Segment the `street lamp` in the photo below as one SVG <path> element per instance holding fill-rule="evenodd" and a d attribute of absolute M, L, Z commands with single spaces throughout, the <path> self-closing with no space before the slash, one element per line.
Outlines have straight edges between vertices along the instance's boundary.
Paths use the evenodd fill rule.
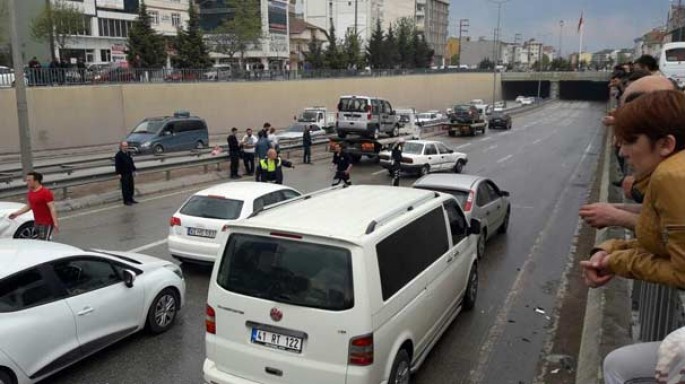
<path fill-rule="evenodd" d="M 501 11 L 503 5 L 511 0 L 487 0 L 497 5 L 498 9 L 497 26 L 494 33 L 493 52 L 494 59 L 493 72 L 493 107 L 496 102 L 496 91 L 497 79 L 498 47 L 498 43 L 501 32 Z"/>
<path fill-rule="evenodd" d="M 28 114 L 28 105 L 27 101 L 25 77 L 22 56 L 20 51 L 21 47 L 19 36 L 17 18 L 16 0 L 9 0 L 10 33 L 11 43 L 11 50 L 15 79 L 15 88 L 17 111 L 21 156 L 22 170 L 24 175 L 33 169 L 33 159 Z M 54 49 L 52 53 L 54 55 Z"/>
<path fill-rule="evenodd" d="M 559 22 L 560 29 L 559 36 L 559 58 L 562 58 L 562 51 L 563 33 L 564 22 L 565 21 L 561 20 Z"/>

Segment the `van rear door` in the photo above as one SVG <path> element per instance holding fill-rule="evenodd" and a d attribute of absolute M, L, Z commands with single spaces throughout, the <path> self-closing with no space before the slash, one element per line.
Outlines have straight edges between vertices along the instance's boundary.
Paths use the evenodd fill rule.
<path fill-rule="evenodd" d="M 235 376 L 261 383 L 297 384 L 304 383 L 345 383 L 350 339 L 371 329 L 370 320 L 360 322 L 360 309 L 367 298 L 354 294 L 352 252 L 346 247 L 302 241 L 300 236 L 272 234 L 268 236 L 235 233 L 230 236 L 221 261 L 215 268 L 210 288 L 208 303 L 215 315 L 215 334 L 207 333 L 207 357 L 214 362 L 219 370 Z"/>

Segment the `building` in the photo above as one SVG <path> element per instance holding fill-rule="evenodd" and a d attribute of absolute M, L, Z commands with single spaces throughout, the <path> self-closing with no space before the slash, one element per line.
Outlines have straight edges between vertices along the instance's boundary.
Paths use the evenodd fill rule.
<path fill-rule="evenodd" d="M 449 0 L 416 0 L 416 27 L 423 33 L 427 43 L 434 52 L 433 64 L 442 66 L 446 65 L 451 56 L 445 57 L 444 53 L 447 43 L 447 39 L 449 24 Z"/>
<path fill-rule="evenodd" d="M 633 41 L 636 43 L 633 50 L 634 57 L 639 57 L 643 55 L 650 55 L 655 57 L 659 57 L 661 53 L 661 49 L 663 45 L 663 41 L 667 34 L 664 28 L 656 28 Z"/>
<path fill-rule="evenodd" d="M 15 8 L 18 32 L 20 43 L 20 48 L 22 60 L 25 65 L 32 57 L 36 57 L 42 62 L 49 61 L 51 57 L 49 42 L 41 42 L 34 40 L 31 36 L 31 21 L 41 13 L 44 7 L 45 2 L 33 1 L 15 1 Z M 9 27 L 9 15 L 5 13 L 5 18 L 1 20 L 3 27 Z M 8 33 L 7 50 L 9 54 L 9 35 Z M 3 5 L 8 6 L 8 2 L 5 0 Z M 6 30 L 9 34 L 9 29 Z"/>
<path fill-rule="evenodd" d="M 315 41 L 320 44 L 324 44 L 328 41 L 327 32 L 321 28 L 306 22 L 303 18 L 297 17 L 292 12 L 289 17 L 290 53 L 290 68 L 294 70 L 296 69 L 300 70 L 304 70 L 304 63 L 306 59 L 306 55 L 309 51 L 309 46 L 311 42 Z"/>
<path fill-rule="evenodd" d="M 445 56 L 448 61 L 448 65 L 458 65 L 457 61 L 449 61 L 460 53 L 460 39 L 456 37 L 448 37 L 445 50 Z"/>
<path fill-rule="evenodd" d="M 616 61 L 612 57 L 614 50 L 610 49 L 606 49 L 593 53 L 591 62 L 590 63 L 591 67 L 598 69 L 608 69 L 614 65 Z"/>
<path fill-rule="evenodd" d="M 499 55 L 498 51 L 501 51 L 500 43 L 495 44 L 494 41 L 481 38 L 475 41 L 466 38 L 462 40 L 461 49 L 460 65 L 466 65 L 472 68 L 477 68 L 480 63 L 486 59 L 491 61 L 495 61 L 495 56 Z"/>
<path fill-rule="evenodd" d="M 672 2 L 669 12 L 665 35 L 662 43 L 677 42 L 685 41 L 685 7 L 680 0 L 676 3 L 678 4 Z"/>
<path fill-rule="evenodd" d="M 290 55 L 289 20 L 289 11 L 292 3 L 288 0 L 259 0 L 262 29 L 262 37 L 257 45 L 249 48 L 245 53 L 246 66 L 261 64 L 266 68 L 275 69 L 281 69 L 285 67 Z M 201 27 L 209 34 L 216 30 L 221 24 L 233 18 L 233 13 L 229 6 L 229 0 L 195 0 L 200 8 Z M 216 64 L 236 63 L 239 59 L 222 53 L 210 52 L 210 56 L 214 59 Z"/>
<path fill-rule="evenodd" d="M 385 20 L 383 3 L 392 0 L 351 0 L 347 1 L 333 0 L 304 0 L 303 4 L 304 16 L 305 21 L 311 24 L 328 31 L 334 26 L 338 37 L 343 38 L 348 31 L 358 34 L 363 44 L 369 41 L 371 35 L 375 28 L 376 20 Z"/>
<path fill-rule="evenodd" d="M 190 5 L 190 0 L 145 0 L 145 4 L 152 21 L 153 28 L 159 33 L 165 36 L 176 36 L 178 28 L 183 28 L 187 25 L 189 17 L 188 13 L 188 9 Z"/>

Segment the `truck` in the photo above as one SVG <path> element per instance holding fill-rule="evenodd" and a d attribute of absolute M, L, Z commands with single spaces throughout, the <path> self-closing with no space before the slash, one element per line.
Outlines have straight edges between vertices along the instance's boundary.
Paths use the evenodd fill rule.
<path fill-rule="evenodd" d="M 484 114 L 480 112 L 476 106 L 471 104 L 461 104 L 453 107 L 449 115 L 449 123 L 447 127 L 449 136 L 454 137 L 458 133 L 463 136 L 464 135 L 475 136 L 479 131 L 483 134 L 485 134 L 487 126 L 487 122 Z"/>
<path fill-rule="evenodd" d="M 297 122 L 308 123 L 316 124 L 323 129 L 328 133 L 330 133 L 334 131 L 336 123 L 336 113 L 332 112 L 328 112 L 327 108 L 322 106 L 306 107 L 301 114 L 297 118 Z"/>

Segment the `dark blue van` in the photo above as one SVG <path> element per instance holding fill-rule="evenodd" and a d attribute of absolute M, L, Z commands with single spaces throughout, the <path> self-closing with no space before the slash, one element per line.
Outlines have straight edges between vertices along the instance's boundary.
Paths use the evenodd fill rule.
<path fill-rule="evenodd" d="M 157 117 L 147 118 L 140 122 L 132 132 L 126 137 L 130 150 L 135 154 L 159 154 L 170 151 L 177 151 L 208 148 L 209 144 L 209 138 L 207 124 L 203 119 L 196 116 L 192 116 L 187 112 L 176 112 L 173 116 Z"/>

